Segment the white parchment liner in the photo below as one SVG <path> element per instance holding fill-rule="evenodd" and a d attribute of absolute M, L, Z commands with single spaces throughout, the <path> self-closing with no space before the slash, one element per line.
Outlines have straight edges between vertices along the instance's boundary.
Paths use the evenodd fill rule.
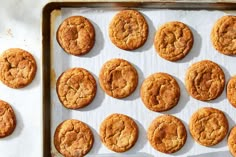
<path fill-rule="evenodd" d="M 101 143 L 98 135 L 100 123 L 109 115 L 113 113 L 120 113 L 125 114 L 133 118 L 138 123 L 140 134 L 137 142 L 133 148 L 124 154 L 130 154 L 138 152 L 148 153 L 154 157 L 158 156 L 165 157 L 171 156 L 186 157 L 186 156 L 219 151 L 228 151 L 226 137 L 222 142 L 215 146 L 211 147 L 205 147 L 195 143 L 188 131 L 188 137 L 185 146 L 179 151 L 171 155 L 168 155 L 158 152 L 151 147 L 146 137 L 146 131 L 152 120 L 158 116 L 164 114 L 171 114 L 181 119 L 184 123 L 187 130 L 190 117 L 199 108 L 208 106 L 217 108 L 225 112 L 229 122 L 230 128 L 236 123 L 232 120 L 236 118 L 236 109 L 229 104 L 226 98 L 226 94 L 225 89 L 220 97 L 213 101 L 207 102 L 202 102 L 194 99 L 188 95 L 184 85 L 184 79 L 186 70 L 192 63 L 206 59 L 212 60 L 220 65 L 224 71 L 227 81 L 231 76 L 236 74 L 235 66 L 236 58 L 223 55 L 217 52 L 213 47 L 210 40 L 210 33 L 215 21 L 222 16 L 228 14 L 232 14 L 236 15 L 236 12 L 232 12 L 199 10 L 169 10 L 147 9 L 138 9 L 145 17 L 149 26 L 149 36 L 147 41 L 144 46 L 134 51 L 125 51 L 118 48 L 111 43 L 108 34 L 108 26 L 112 18 L 121 9 L 95 8 L 66 8 L 61 10 L 61 15 L 56 18 L 53 26 L 53 50 L 51 53 L 51 69 L 54 74 L 55 71 L 55 79 L 57 79 L 61 73 L 69 68 L 76 67 L 83 67 L 90 71 L 96 79 L 98 87 L 95 99 L 90 105 L 83 109 L 77 110 L 69 110 L 63 107 L 57 96 L 55 86 L 55 81 L 52 81 L 51 88 L 51 98 L 52 102 L 51 106 L 52 110 L 51 123 L 52 147 L 52 154 L 59 156 L 53 144 L 53 138 L 54 132 L 58 124 L 64 120 L 74 118 L 82 121 L 86 123 L 91 127 L 95 137 L 95 142 L 93 147 L 89 154 L 113 153 Z M 169 111 L 161 113 L 152 112 L 144 106 L 139 95 L 141 84 L 146 77 L 157 72 L 165 72 L 170 74 L 175 77 L 181 88 L 181 96 L 178 105 Z M 66 18 L 73 15 L 81 15 L 86 17 L 91 21 L 95 28 L 96 32 L 96 42 L 94 48 L 86 56 L 78 57 L 66 54 L 60 47 L 56 40 L 55 33 L 60 23 Z M 98 78 L 100 69 L 104 62 L 112 58 L 122 58 L 127 60 L 133 64 L 137 70 L 139 75 L 139 85 L 132 95 L 124 99 L 115 99 L 105 94 L 100 87 L 98 83 Z M 183 59 L 177 62 L 169 62 L 159 57 L 154 48 L 153 41 L 156 29 L 161 25 L 169 21 L 181 21 L 188 25 L 192 31 L 194 36 L 194 44 L 190 53 Z M 231 156 L 228 152 L 225 156 Z"/>

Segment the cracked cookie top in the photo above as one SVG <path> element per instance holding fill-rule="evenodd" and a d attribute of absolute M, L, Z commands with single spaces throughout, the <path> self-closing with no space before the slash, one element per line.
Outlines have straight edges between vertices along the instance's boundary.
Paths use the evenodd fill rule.
<path fill-rule="evenodd" d="M 227 85 L 227 91 L 226 93 L 228 101 L 232 104 L 232 106 L 236 107 L 236 76 L 232 76 L 234 77 L 231 77 Z"/>
<path fill-rule="evenodd" d="M 127 116 L 122 114 L 113 114 L 109 116 L 101 123 L 100 130 L 100 137 L 103 144 L 111 150 L 117 152 L 124 152 L 130 149 L 136 143 L 138 136 L 138 127 L 134 120 Z"/>
<path fill-rule="evenodd" d="M 233 156 L 236 156 L 236 126 L 234 126 L 231 130 L 229 135 L 228 138 L 228 146 L 230 151 Z"/>
<path fill-rule="evenodd" d="M 128 96 L 132 93 L 133 93 L 137 86 L 138 82 L 138 74 L 135 68 L 128 61 L 121 59 L 112 59 L 108 61 L 102 66 L 99 76 L 99 81 L 100 85 L 105 92 L 109 95 L 115 98 L 123 98 Z"/>
<path fill-rule="evenodd" d="M 169 154 L 173 153 L 181 149 L 184 145 L 186 141 L 187 137 L 187 132 L 185 127 L 183 123 L 177 118 L 171 115 L 162 115 L 153 120 L 151 124 L 148 129 L 147 134 L 148 139 L 153 148 L 157 150 L 158 151 Z"/>
<path fill-rule="evenodd" d="M 221 69 L 219 65 L 209 60 L 204 60 L 199 62 L 198 62 L 191 65 L 188 69 L 186 73 L 185 80 L 185 85 L 188 92 L 193 98 L 203 101 L 207 101 L 215 99 L 222 93 L 225 85 L 225 78 L 223 70 Z"/>
<path fill-rule="evenodd" d="M 228 15 L 226 16 L 224 16 L 217 20 L 211 32 L 211 40 L 213 45 L 216 50 L 223 54 L 228 55 L 236 55 L 236 16 Z"/>
<path fill-rule="evenodd" d="M 36 62 L 33 56 L 28 52 L 22 49 L 16 48 L 11 48 L 7 50 L 3 52 L 3 53 L 0 57 L 0 80 L 6 85 L 11 88 L 22 88 L 26 86 L 31 83 L 35 76 L 37 68 Z"/>
<path fill-rule="evenodd" d="M 16 126 L 16 120 L 14 112 L 12 108 L 8 103 L 1 100 L 0 101 L 0 138 L 6 137 L 7 136 L 11 134 L 14 130 Z"/>
<path fill-rule="evenodd" d="M 189 125 L 190 132 L 195 141 L 204 146 L 212 146 L 217 144 L 224 139 L 224 138 L 227 134 L 228 130 L 228 121 L 226 117 L 223 112 L 217 109 L 209 107 L 204 107 L 195 112 L 192 116 L 190 120 Z"/>
<path fill-rule="evenodd" d="M 183 58 L 188 54 L 192 47 L 194 39 L 191 31 L 188 26 L 183 23 L 176 21 L 172 21 L 174 22 L 170 22 L 166 23 L 159 28 L 156 33 L 154 41 L 154 45 L 156 50 L 161 57 L 167 60 L 171 61 L 175 61 L 179 60 Z"/>
<path fill-rule="evenodd" d="M 109 26 L 109 36 L 113 44 L 117 46 L 118 48 L 126 50 L 134 50 L 140 47 L 146 42 L 148 35 L 148 25 L 145 19 L 141 13 L 135 10 L 122 10 L 114 16 Z"/>
<path fill-rule="evenodd" d="M 93 26 L 90 21 L 86 18 L 82 16 L 73 16 L 64 20 L 59 27 L 57 31 L 57 37 L 56 37 L 59 44 L 67 53 L 78 56 L 81 55 L 88 53 L 93 47 L 95 42 L 95 31 Z"/>
<path fill-rule="evenodd" d="M 166 73 L 156 73 L 149 76 L 149 77 L 145 79 L 141 87 L 141 92 L 140 90 L 141 97 L 143 102 L 147 108 L 153 111 L 159 112 L 168 110 L 174 107 L 178 102 L 180 95 L 180 89 L 178 84 L 174 78 L 170 75 Z"/>
<path fill-rule="evenodd" d="M 73 109 L 78 109 L 86 106 L 91 103 L 94 98 L 96 94 L 97 87 L 96 82 L 94 78 L 90 72 L 82 68 L 71 68 L 61 74 L 57 81 L 57 85 L 56 86 L 58 97 L 61 102 L 66 108 Z"/>
<path fill-rule="evenodd" d="M 66 120 L 61 123 L 56 129 L 54 136 L 54 143 L 55 147 L 63 156 L 68 157 L 84 157 L 91 149 L 93 145 L 94 139 L 93 133 L 92 132 L 90 128 L 84 123 L 78 120 L 70 119 L 71 120 Z"/>

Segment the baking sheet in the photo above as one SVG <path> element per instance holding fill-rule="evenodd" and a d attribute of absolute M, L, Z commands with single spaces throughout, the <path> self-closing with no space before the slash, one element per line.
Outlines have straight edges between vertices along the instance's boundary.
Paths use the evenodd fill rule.
<path fill-rule="evenodd" d="M 146 131 L 152 120 L 158 116 L 164 114 L 171 114 L 182 119 L 188 131 L 188 123 L 191 116 L 198 108 L 207 106 L 214 107 L 224 111 L 228 119 L 230 128 L 236 123 L 233 120 L 236 116 L 234 108 L 227 102 L 225 90 L 220 97 L 215 100 L 208 102 L 202 102 L 194 99 L 188 95 L 185 89 L 184 84 L 185 71 L 192 63 L 206 59 L 212 60 L 220 65 L 225 72 L 226 80 L 231 76 L 236 74 L 234 66 L 235 57 L 226 56 L 219 53 L 212 47 L 210 40 L 210 32 L 215 21 L 222 16 L 228 14 L 232 14 L 236 15 L 236 11 L 228 11 L 186 10 L 149 9 L 137 8 L 145 17 L 149 26 L 149 36 L 147 41 L 144 46 L 134 51 L 125 51 L 118 48 L 111 43 L 108 34 L 108 25 L 113 17 L 121 8 L 62 8 L 59 16 L 57 16 L 51 26 L 52 35 L 51 68 L 51 139 L 53 143 L 53 138 L 54 132 L 58 124 L 64 120 L 73 118 L 78 119 L 88 124 L 94 133 L 95 138 L 95 142 L 93 147 L 89 154 L 96 154 L 113 153 L 101 143 L 98 135 L 100 123 L 109 115 L 113 113 L 120 113 L 128 115 L 134 119 L 139 127 L 139 137 L 137 142 L 132 149 L 123 154 L 130 154 L 138 152 L 143 152 L 152 155 L 153 157 L 160 156 L 164 157 L 173 156 L 184 157 L 192 155 L 196 155 L 204 153 L 226 151 L 228 150 L 226 142 L 226 138 L 216 146 L 210 147 L 205 147 L 195 143 L 188 132 L 188 137 L 185 146 L 179 151 L 171 155 L 160 153 L 153 149 L 147 140 L 146 135 Z M 77 110 L 68 110 L 62 106 L 57 96 L 55 86 L 56 80 L 62 72 L 73 67 L 82 67 L 90 71 L 94 76 L 98 84 L 97 94 L 94 100 L 90 105 L 83 109 Z M 181 96 L 178 105 L 169 111 L 158 113 L 148 110 L 143 104 L 139 96 L 140 86 L 143 80 L 148 76 L 157 72 L 165 72 L 170 74 L 175 77 L 181 88 Z M 173 20 L 181 21 L 188 25 L 192 30 L 194 37 L 194 44 L 192 49 L 188 55 L 183 59 L 177 62 L 169 62 L 159 57 L 155 51 L 153 44 L 153 39 L 157 28 L 164 23 Z M 81 15 L 86 17 L 91 21 L 95 28 L 96 32 L 96 42 L 94 48 L 87 54 L 81 57 L 77 57 L 67 54 L 61 49 L 56 40 L 55 33 L 60 23 L 66 18 L 73 15 Z M 122 58 L 127 60 L 133 64 L 137 70 L 139 75 L 139 83 L 137 88 L 132 95 L 124 99 L 115 99 L 105 94 L 100 87 L 98 83 L 99 72 L 102 65 L 111 58 Z M 60 156 L 59 154 L 52 143 L 52 152 L 53 156 Z M 225 156 L 231 156 L 228 152 Z"/>

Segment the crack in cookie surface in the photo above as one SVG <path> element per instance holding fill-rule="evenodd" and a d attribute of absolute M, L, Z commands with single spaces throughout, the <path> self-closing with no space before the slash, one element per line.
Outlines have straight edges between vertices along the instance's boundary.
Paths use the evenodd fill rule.
<path fill-rule="evenodd" d="M 96 82 L 93 76 L 86 70 L 82 68 L 73 68 L 68 70 L 61 74 L 57 81 L 57 93 L 60 100 L 65 107 L 72 109 L 76 109 L 84 107 L 91 103 L 94 98 L 96 94 L 97 87 Z"/>

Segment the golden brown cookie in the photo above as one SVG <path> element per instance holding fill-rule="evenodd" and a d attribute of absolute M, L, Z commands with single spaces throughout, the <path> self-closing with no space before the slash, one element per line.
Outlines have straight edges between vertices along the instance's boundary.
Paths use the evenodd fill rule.
<path fill-rule="evenodd" d="M 112 59 L 108 61 L 102 66 L 102 67 L 100 71 L 99 80 L 100 85 L 105 92 L 109 95 L 115 98 L 123 98 L 128 96 L 132 93 L 133 93 L 137 86 L 138 82 L 138 74 L 135 68 L 128 61 L 121 59 Z"/>
<path fill-rule="evenodd" d="M 111 22 L 109 26 L 109 36 L 113 44 L 117 46 L 118 48 L 126 50 L 134 50 L 140 47 L 146 42 L 148 35 L 148 25 L 144 17 L 141 13 L 136 10 L 123 10 L 121 11 L 115 15 Z"/>
<path fill-rule="evenodd" d="M 224 139 L 224 138 L 227 134 L 228 130 L 228 122 L 226 117 L 223 112 L 217 109 L 209 107 L 204 107 L 195 112 L 192 116 L 190 120 L 189 126 L 190 132 L 195 141 L 204 146 L 212 146 L 217 144 Z"/>
<path fill-rule="evenodd" d="M 118 152 L 124 152 L 128 150 L 132 147 L 133 147 L 136 142 L 138 138 L 138 127 L 134 120 L 131 118 L 125 115 L 121 114 L 113 114 L 109 116 L 101 123 L 100 130 L 100 136 L 101 140 L 106 147 L 113 151 Z"/>
<path fill-rule="evenodd" d="M 228 146 L 231 153 L 234 157 L 236 156 L 236 126 L 234 126 L 231 130 L 229 135 L 228 138 Z"/>
<path fill-rule="evenodd" d="M 54 144 L 57 151 L 61 153 L 63 156 L 68 157 L 84 157 L 91 149 L 93 145 L 94 141 L 94 137 L 92 132 L 90 128 L 84 123 L 78 120 L 70 119 L 71 120 L 66 120 L 61 123 L 56 129 L 54 136 Z"/>
<path fill-rule="evenodd" d="M 169 154 L 173 153 L 181 149 L 184 145 L 186 141 L 187 137 L 187 132 L 185 127 L 183 123 L 177 118 L 171 115 L 162 115 L 153 120 L 151 124 L 148 129 L 147 134 L 148 139 L 153 148 L 157 150 L 158 151 Z"/>
<path fill-rule="evenodd" d="M 26 86 L 31 83 L 35 76 L 37 68 L 36 62 L 33 56 L 28 52 L 22 49 L 16 48 L 11 48 L 7 50 L 3 52 L 3 53 L 0 57 L 0 80 L 6 85 L 11 88 L 22 88 Z"/>
<path fill-rule="evenodd" d="M 145 79 L 141 87 L 141 89 L 140 94 L 143 102 L 147 108 L 153 111 L 159 112 L 168 110 L 174 107 L 178 102 L 180 95 L 180 89 L 178 84 L 174 78 L 170 75 L 166 73 L 156 73 L 149 76 L 149 77 Z"/>
<path fill-rule="evenodd" d="M 14 112 L 12 108 L 8 103 L 1 100 L 0 101 L 0 138 L 2 138 L 10 135 L 14 130 L 16 126 L 16 120 Z"/>
<path fill-rule="evenodd" d="M 63 105 L 67 108 L 72 109 L 78 109 L 86 106 L 91 103 L 94 98 L 96 94 L 97 87 L 96 82 L 94 78 L 90 72 L 82 68 L 71 68 L 61 74 L 57 81 L 57 85 L 56 86 L 58 97 Z"/>
<path fill-rule="evenodd" d="M 235 76 L 233 77 L 229 80 L 229 81 L 227 85 L 227 97 L 230 103 L 235 107 L 236 107 L 236 76 Z"/>
<path fill-rule="evenodd" d="M 226 15 L 228 16 L 224 16 L 217 20 L 211 32 L 211 40 L 213 45 L 216 50 L 223 54 L 228 55 L 236 55 L 236 16 L 230 15 Z"/>
<path fill-rule="evenodd" d="M 203 60 L 203 61 L 198 62 L 191 65 L 188 69 L 186 73 L 185 80 L 185 85 L 188 92 L 193 98 L 203 101 L 207 101 L 215 99 L 219 96 L 220 96 L 224 88 L 225 82 L 225 78 L 223 70 L 221 69 L 219 65 L 211 61 L 207 60 Z"/>
<path fill-rule="evenodd" d="M 63 21 L 59 27 L 57 31 L 57 40 L 59 44 L 67 53 L 78 56 L 81 55 L 88 53 L 93 47 L 95 42 L 95 30 L 93 26 L 90 21 L 86 18 L 82 16 L 71 16 Z"/>
<path fill-rule="evenodd" d="M 171 22 L 166 23 L 159 28 L 156 33 L 154 41 L 154 45 L 156 50 L 161 57 L 167 60 L 171 61 L 175 61 L 179 60 L 183 58 L 188 54 L 192 47 L 194 39 L 191 31 L 188 26 L 181 22 L 175 21 Z"/>

